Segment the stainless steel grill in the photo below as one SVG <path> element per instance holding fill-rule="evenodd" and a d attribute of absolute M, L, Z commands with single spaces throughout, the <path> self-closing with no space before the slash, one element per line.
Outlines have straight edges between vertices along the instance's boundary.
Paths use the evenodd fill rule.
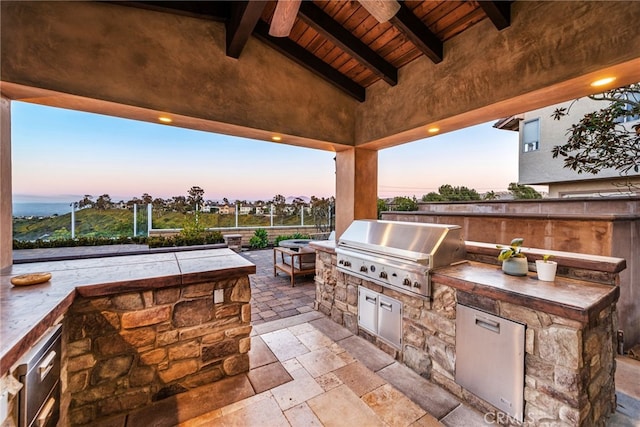
<path fill-rule="evenodd" d="M 461 233 L 461 227 L 456 225 L 446 225 L 389 221 L 363 220 L 355 220 L 339 239 L 336 249 L 338 268 L 342 272 L 365 279 L 410 295 L 416 295 L 429 298 L 431 294 L 430 272 L 436 268 L 464 262 L 466 257 L 465 245 Z"/>

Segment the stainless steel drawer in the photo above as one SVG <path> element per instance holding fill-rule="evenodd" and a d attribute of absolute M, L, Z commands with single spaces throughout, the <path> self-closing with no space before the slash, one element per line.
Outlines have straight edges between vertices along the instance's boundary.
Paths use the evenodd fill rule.
<path fill-rule="evenodd" d="M 61 326 L 59 325 L 50 329 L 28 353 L 24 355 L 17 369 L 19 380 L 24 384 L 19 396 L 19 409 L 18 414 L 19 426 L 34 426 L 55 425 L 59 411 L 59 386 L 61 359 Z M 38 418 L 46 410 L 51 413 L 46 420 Z M 52 401 L 52 396 L 54 406 L 50 408 Z"/>

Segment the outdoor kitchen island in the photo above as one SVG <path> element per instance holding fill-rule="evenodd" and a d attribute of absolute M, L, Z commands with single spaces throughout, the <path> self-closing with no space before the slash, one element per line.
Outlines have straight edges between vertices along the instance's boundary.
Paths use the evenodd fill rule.
<path fill-rule="evenodd" d="M 316 273 L 316 308 L 355 334 L 362 336 L 416 372 L 480 411 L 490 424 L 523 425 L 519 421 L 456 383 L 456 321 L 458 304 L 525 325 L 523 344 L 524 370 L 523 386 L 520 391 L 524 404 L 520 417 L 527 426 L 542 424 L 576 426 L 604 425 L 607 417 L 616 410 L 614 381 L 617 325 L 616 302 L 619 296 L 618 275 L 625 267 L 624 259 L 557 252 L 552 252 L 559 265 L 555 282 L 538 281 L 535 271 L 521 277 L 504 275 L 496 259 L 499 250 L 492 244 L 466 242 L 466 262 L 431 270 L 431 297 L 423 297 L 396 289 L 340 271 L 334 242 L 313 242 L 312 246 L 317 250 Z M 363 289 L 400 302 L 402 306 L 401 345 L 395 345 L 359 325 L 359 294 Z M 527 249 L 530 264 L 548 251 Z M 486 378 L 486 388 L 490 389 L 499 378 Z"/>
<path fill-rule="evenodd" d="M 197 387 L 214 383 L 249 370 L 251 288 L 248 275 L 256 272 L 255 265 L 228 249 L 205 250 L 45 262 L 14 265 L 0 274 L 0 342 L 3 392 L 11 388 L 10 377 L 16 376 L 14 366 L 38 344 L 38 339 L 58 324 L 62 324 L 62 359 L 41 375 L 59 383 L 51 394 L 58 394 L 54 406 L 44 405 L 42 411 L 49 410 L 52 415 L 34 414 L 48 420 L 45 425 L 55 425 L 55 416 L 60 413 L 60 425 L 92 425 L 108 419 L 115 422 L 126 414 L 134 425 L 142 425 L 150 420 L 150 409 L 157 416 L 158 406 L 150 407 L 151 402 L 166 402 L 162 416 L 177 417 L 178 411 L 170 402 L 178 402 L 181 393 Z M 38 271 L 52 272 L 50 282 L 31 286 L 11 286 L 11 277 Z M 15 417 L 17 399 L 11 398 L 9 412 Z"/>

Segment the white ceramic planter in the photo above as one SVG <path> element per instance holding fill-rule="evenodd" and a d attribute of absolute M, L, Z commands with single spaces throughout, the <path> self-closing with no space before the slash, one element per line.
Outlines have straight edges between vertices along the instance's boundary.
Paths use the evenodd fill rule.
<path fill-rule="evenodd" d="M 557 262 L 553 261 L 536 260 L 536 265 L 538 280 L 545 281 L 554 281 L 555 279 L 557 268 Z"/>
<path fill-rule="evenodd" d="M 516 276 L 523 276 L 527 275 L 528 271 L 528 263 L 526 257 L 512 257 L 514 258 L 509 258 L 503 261 L 502 269 L 505 274 Z"/>

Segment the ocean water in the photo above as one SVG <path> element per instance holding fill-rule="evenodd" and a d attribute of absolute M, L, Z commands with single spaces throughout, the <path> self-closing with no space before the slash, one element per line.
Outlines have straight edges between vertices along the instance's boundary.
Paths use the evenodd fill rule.
<path fill-rule="evenodd" d="M 13 202 L 13 217 L 40 216 L 51 216 L 55 214 L 60 215 L 70 213 L 71 209 L 70 203 L 51 202 L 47 203 L 47 202 L 42 203 L 38 202 Z"/>

